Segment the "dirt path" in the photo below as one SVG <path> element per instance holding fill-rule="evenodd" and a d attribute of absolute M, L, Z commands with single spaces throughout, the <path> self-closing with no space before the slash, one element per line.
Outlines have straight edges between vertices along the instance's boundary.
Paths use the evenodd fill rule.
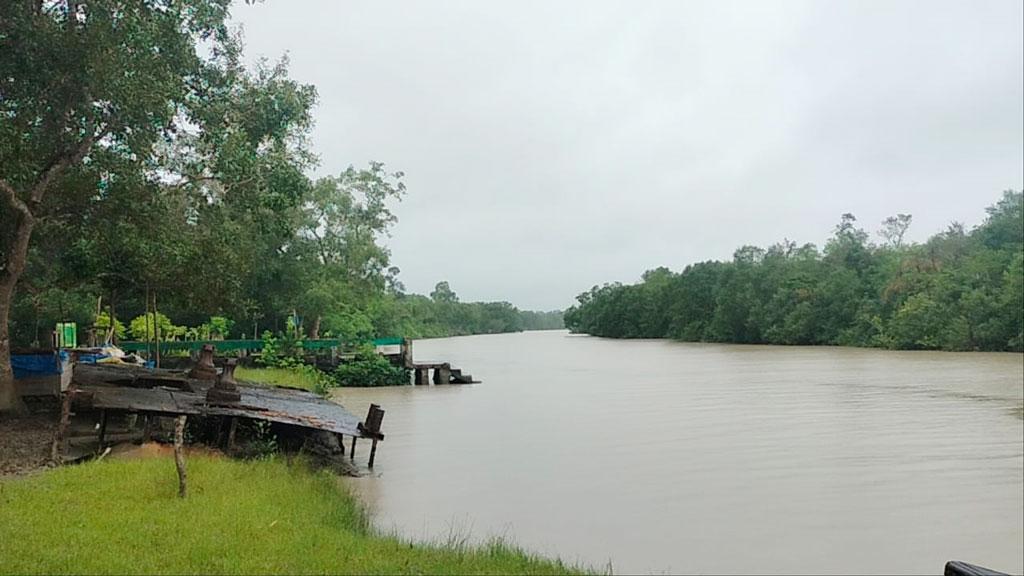
<path fill-rule="evenodd" d="M 0 478 L 25 474 L 50 467 L 49 459 L 51 446 L 56 425 L 55 416 L 50 414 L 12 418 L 0 418 Z"/>

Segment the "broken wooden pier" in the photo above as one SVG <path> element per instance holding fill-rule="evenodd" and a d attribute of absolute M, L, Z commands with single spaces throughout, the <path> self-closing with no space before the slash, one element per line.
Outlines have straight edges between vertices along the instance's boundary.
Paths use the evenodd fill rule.
<path fill-rule="evenodd" d="M 341 405 L 309 392 L 291 388 L 258 386 L 235 381 L 233 375 L 235 361 L 230 359 L 219 373 L 213 368 L 211 347 L 190 372 L 124 366 L 76 365 L 64 406 L 72 414 L 77 411 L 99 411 L 99 423 L 96 429 L 101 451 L 106 440 L 107 421 L 110 415 L 117 414 L 141 416 L 146 423 L 146 436 L 152 419 L 162 417 L 194 416 L 220 418 L 222 422 L 231 422 L 227 438 L 228 448 L 233 448 L 234 432 L 238 419 L 262 421 L 335 435 L 343 455 L 345 437 L 352 437 L 352 459 L 357 438 L 367 438 L 374 442 L 368 465 L 373 466 L 377 443 L 385 438 L 380 429 L 384 412 L 378 405 L 372 405 L 366 421 L 361 421 Z M 63 446 L 54 445 L 55 451 L 66 452 L 66 436 L 63 432 L 59 433 Z M 68 417 L 64 417 L 61 428 L 67 428 Z"/>

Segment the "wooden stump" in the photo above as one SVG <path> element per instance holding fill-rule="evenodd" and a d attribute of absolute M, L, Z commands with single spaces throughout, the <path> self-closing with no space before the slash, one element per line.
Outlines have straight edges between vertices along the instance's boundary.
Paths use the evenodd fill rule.
<path fill-rule="evenodd" d="M 72 398 L 77 387 L 73 381 L 64 394 L 62 402 L 60 418 L 58 424 L 51 449 L 51 460 L 55 463 L 60 464 L 67 449 L 67 432 L 70 422 L 71 408 Z"/>
<path fill-rule="evenodd" d="M 187 476 L 183 451 L 184 433 L 187 416 L 181 415 L 176 418 L 174 448 L 175 460 L 179 482 L 179 486 L 178 497 L 185 498 L 187 494 Z"/>

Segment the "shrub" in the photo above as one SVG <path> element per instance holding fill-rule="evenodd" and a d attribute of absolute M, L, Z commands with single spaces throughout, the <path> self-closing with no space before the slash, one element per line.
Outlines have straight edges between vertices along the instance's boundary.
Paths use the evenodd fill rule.
<path fill-rule="evenodd" d="M 353 359 L 338 366 L 334 373 L 334 378 L 338 386 L 361 387 L 409 385 L 410 381 L 410 376 L 407 370 L 393 365 L 384 357 L 376 353 L 373 345 L 365 345 L 358 348 Z"/>

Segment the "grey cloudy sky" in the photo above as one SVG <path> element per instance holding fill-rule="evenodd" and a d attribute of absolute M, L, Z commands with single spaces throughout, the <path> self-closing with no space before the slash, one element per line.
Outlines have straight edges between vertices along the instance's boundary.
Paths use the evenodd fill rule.
<path fill-rule="evenodd" d="M 566 2 L 269 0 L 254 6 L 234 6 L 235 21 L 244 25 L 248 55 L 273 58 L 289 53 L 292 77 L 317 86 L 320 98 L 312 140 L 324 175 L 376 159 L 407 173 L 408 196 L 395 210 L 400 220 L 388 242 L 408 290 L 427 294 L 438 280 L 448 280 L 463 300 L 509 300 L 521 308 L 548 309 L 568 307 L 577 293 L 605 281 L 634 282 L 645 269 L 665 265 L 677 270 L 697 260 L 726 259 L 742 244 L 768 245 L 784 238 L 822 245 L 842 213 L 851 211 L 870 232 L 888 215 L 905 211 L 914 215 L 913 240 L 922 240 L 955 219 L 976 225 L 1003 190 L 1024 188 L 1024 7 L 1020 0 L 928 1 Z"/>

